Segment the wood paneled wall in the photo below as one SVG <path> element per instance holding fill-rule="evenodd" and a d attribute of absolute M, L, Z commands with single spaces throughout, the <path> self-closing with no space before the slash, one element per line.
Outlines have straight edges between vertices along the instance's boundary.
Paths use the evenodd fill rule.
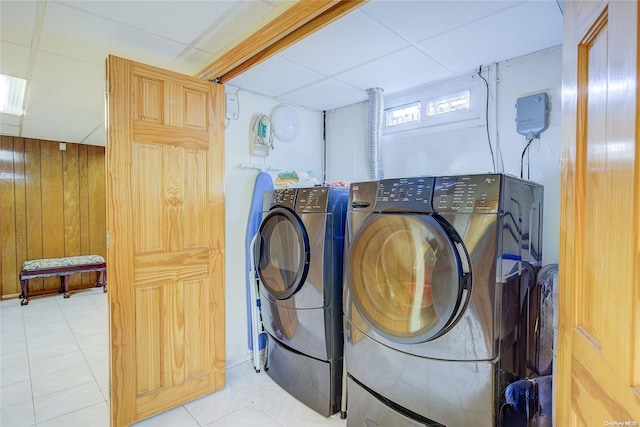
<path fill-rule="evenodd" d="M 23 261 L 33 259 L 92 254 L 106 256 L 105 148 L 101 147 L 67 143 L 65 151 L 60 150 L 58 142 L 7 136 L 0 136 L 0 265 L 1 295 L 3 299 L 15 297 L 20 293 L 19 275 Z M 60 278 L 33 279 L 29 283 L 29 292 L 50 291 L 55 293 L 60 286 Z M 77 286 L 95 283 L 96 273 L 84 273 L 70 276 L 70 286 Z"/>

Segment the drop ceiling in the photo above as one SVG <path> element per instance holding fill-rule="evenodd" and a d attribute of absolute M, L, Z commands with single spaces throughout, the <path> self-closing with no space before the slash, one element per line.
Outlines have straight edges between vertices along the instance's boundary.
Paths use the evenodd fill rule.
<path fill-rule="evenodd" d="M 24 117 L 1 114 L 0 134 L 65 142 L 104 145 L 104 61 L 111 54 L 190 75 L 196 75 L 214 59 L 221 49 L 232 43 L 281 5 L 282 1 L 189 1 L 62 1 L 0 0 L 0 73 L 28 79 Z M 562 40 L 562 2 L 554 0 L 517 1 L 513 0 L 468 1 L 400 0 L 372 0 L 342 18 L 233 79 L 227 84 L 289 103 L 319 110 L 331 110 L 367 99 L 366 88 L 380 87 L 390 94 L 472 70 L 483 64 L 502 61 L 560 45 Z"/>

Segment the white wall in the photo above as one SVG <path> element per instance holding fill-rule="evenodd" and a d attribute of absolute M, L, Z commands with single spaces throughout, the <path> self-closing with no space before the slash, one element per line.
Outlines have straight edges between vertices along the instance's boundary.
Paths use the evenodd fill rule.
<path fill-rule="evenodd" d="M 275 149 L 266 157 L 251 156 L 251 129 L 255 116 L 261 113 L 270 115 L 279 102 L 227 85 L 226 92 L 237 93 L 239 101 L 239 115 L 237 120 L 228 120 L 225 135 L 225 146 L 226 254 L 226 350 L 227 364 L 230 366 L 247 359 L 249 354 L 247 333 L 245 240 L 249 211 L 256 177 L 260 170 L 242 168 L 238 166 L 244 164 L 265 165 L 285 171 L 313 171 L 315 176 L 322 177 L 323 137 L 322 113 L 294 107 L 300 119 L 301 135 L 291 142 L 282 142 L 274 138 Z M 273 178 L 277 177 L 278 171 L 269 171 Z"/>
<path fill-rule="evenodd" d="M 504 158 L 504 172 L 520 176 L 520 158 L 526 143 L 525 137 L 517 133 L 515 123 L 516 111 L 515 106 L 517 98 L 545 91 L 549 97 L 550 110 L 549 115 L 549 128 L 541 134 L 540 139 L 535 139 L 529 147 L 530 171 L 529 179 L 544 185 L 543 252 L 543 264 L 558 263 L 559 251 L 559 241 L 561 149 L 561 115 L 562 51 L 561 46 L 500 63 L 497 70 L 498 80 L 497 112 L 498 122 L 498 138 Z M 524 176 L 527 177 L 527 164 L 525 155 Z"/>
<path fill-rule="evenodd" d="M 561 88 L 561 48 L 557 47 L 489 66 L 487 75 L 490 84 L 489 107 L 489 126 L 497 170 L 520 177 L 520 157 L 526 143 L 525 137 L 516 132 L 515 119 L 515 105 L 518 98 L 540 92 L 547 92 L 550 101 L 549 128 L 530 145 L 530 179 L 544 185 L 545 189 L 544 211 L 543 264 L 557 263 L 558 257 L 560 170 L 560 110 Z M 385 177 L 478 173 L 491 172 L 493 167 L 488 146 L 486 126 L 477 126 L 436 133 L 432 130 L 412 131 L 383 137 L 382 144 Z M 369 180 L 367 161 L 367 101 L 329 112 L 327 116 L 327 180 L 332 181 L 348 181 Z"/>

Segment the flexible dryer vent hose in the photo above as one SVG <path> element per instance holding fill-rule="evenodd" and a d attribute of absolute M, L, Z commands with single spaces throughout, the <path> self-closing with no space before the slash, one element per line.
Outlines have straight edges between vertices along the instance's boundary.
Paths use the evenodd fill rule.
<path fill-rule="evenodd" d="M 369 96 L 368 119 L 368 154 L 369 174 L 370 178 L 375 180 L 384 178 L 381 141 L 382 135 L 382 128 L 384 115 L 383 88 L 371 88 L 366 90 Z"/>

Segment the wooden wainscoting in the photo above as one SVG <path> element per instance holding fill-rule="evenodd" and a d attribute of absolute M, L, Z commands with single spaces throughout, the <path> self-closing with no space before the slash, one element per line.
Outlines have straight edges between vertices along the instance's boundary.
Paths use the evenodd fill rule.
<path fill-rule="evenodd" d="M 59 142 L 7 136 L 1 136 L 0 145 L 0 274 L 2 299 L 17 297 L 20 293 L 19 278 L 22 262 L 28 259 L 33 259 L 91 254 L 106 256 L 105 147 L 66 143 L 66 151 L 61 151 Z M 56 292 L 60 285 L 59 277 L 31 280 L 29 284 L 30 294 L 46 292 Z M 70 276 L 70 286 L 93 285 L 96 280 L 96 273 L 84 273 Z"/>

